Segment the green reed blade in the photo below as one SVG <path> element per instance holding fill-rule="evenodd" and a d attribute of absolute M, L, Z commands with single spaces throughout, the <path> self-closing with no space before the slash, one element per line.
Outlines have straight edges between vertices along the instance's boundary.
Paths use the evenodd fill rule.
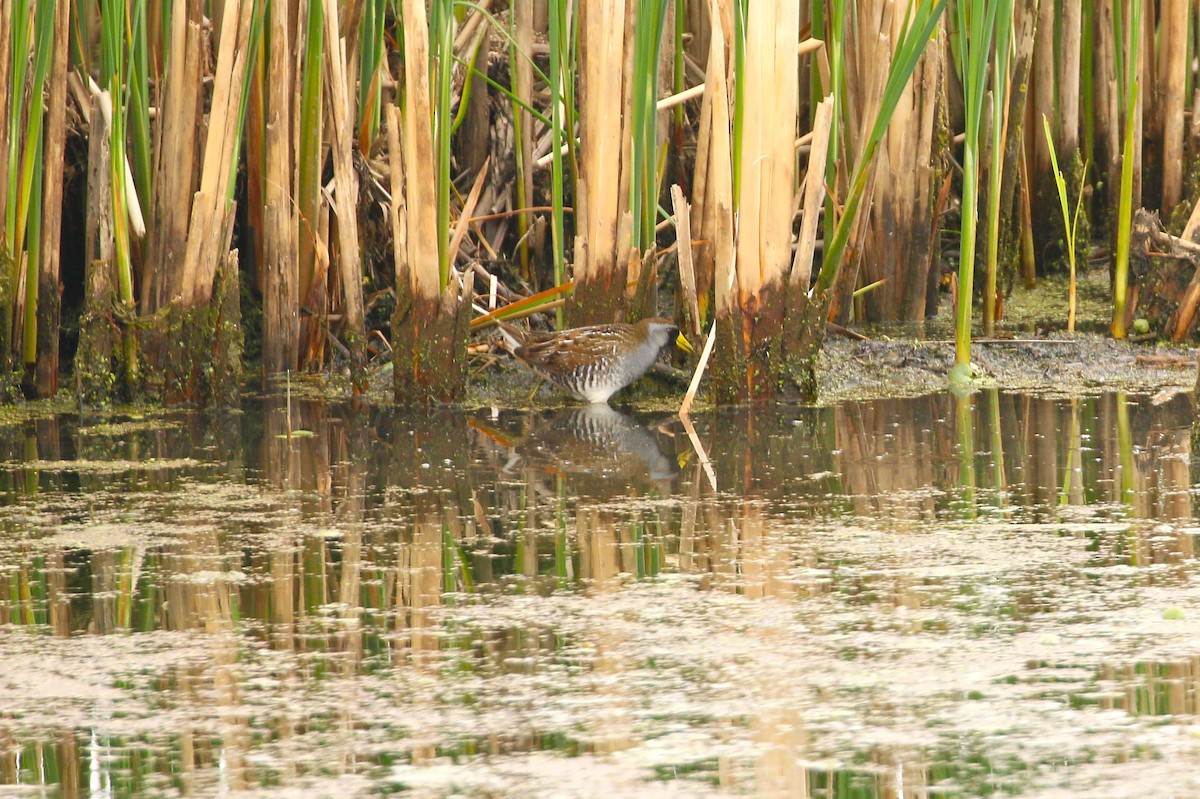
<path fill-rule="evenodd" d="M 991 98 L 991 139 L 988 195 L 985 303 L 984 308 L 985 330 L 989 336 L 994 329 L 997 289 L 1000 218 L 1000 206 L 1007 121 L 1006 114 L 1010 91 L 1008 70 L 1013 19 L 1012 0 L 998 0 L 995 22 L 995 44 Z"/>
<path fill-rule="evenodd" d="M 567 66 L 570 43 L 567 26 L 567 0 L 549 0 L 550 67 L 552 154 L 552 238 L 555 286 L 562 285 L 566 279 L 565 256 L 564 196 L 562 147 L 564 136 L 563 84 L 566 79 L 574 83 L 574 75 Z M 563 324 L 563 310 L 559 308 L 556 315 L 559 324 Z"/>
<path fill-rule="evenodd" d="M 1124 87 L 1125 109 L 1123 145 L 1117 229 L 1117 241 L 1114 267 L 1113 312 L 1110 334 L 1115 338 L 1122 338 L 1126 336 L 1125 322 L 1132 216 L 1135 117 L 1139 87 L 1137 75 L 1142 24 L 1142 0 L 1130 0 L 1128 59 L 1126 71 L 1128 80 Z"/>

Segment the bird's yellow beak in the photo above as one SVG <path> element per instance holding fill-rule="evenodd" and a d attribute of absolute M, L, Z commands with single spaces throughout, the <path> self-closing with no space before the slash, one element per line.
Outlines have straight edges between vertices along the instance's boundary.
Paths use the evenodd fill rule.
<path fill-rule="evenodd" d="M 694 350 L 692 346 L 685 337 L 681 331 L 677 336 L 675 343 L 678 348 L 688 353 L 694 353 Z"/>

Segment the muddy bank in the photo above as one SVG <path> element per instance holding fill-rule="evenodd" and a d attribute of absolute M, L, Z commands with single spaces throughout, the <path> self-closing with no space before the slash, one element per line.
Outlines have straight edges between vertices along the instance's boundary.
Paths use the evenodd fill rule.
<path fill-rule="evenodd" d="M 972 361 L 978 369 L 978 388 L 995 388 L 1048 395 L 1091 393 L 1104 389 L 1143 393 L 1194 389 L 1197 348 L 1154 341 L 1115 341 L 1107 336 L 1107 317 L 1111 310 L 1106 268 L 1082 273 L 1078 288 L 1079 332 L 1071 335 L 1064 332 L 1068 283 L 1063 277 L 1044 278 L 1032 292 L 1017 287 L 1007 301 L 1005 318 L 994 339 L 977 340 L 972 349 Z M 938 316 L 922 325 L 862 327 L 869 340 L 859 341 L 832 334 L 825 343 L 818 366 L 818 405 L 846 400 L 917 396 L 945 389 L 954 358 L 952 311 L 949 295 L 944 294 Z M 577 402 L 564 392 L 546 386 L 537 391 L 537 380 L 505 356 L 480 358 L 464 404 L 470 407 L 554 407 Z M 697 361 L 676 362 L 678 368 L 666 376 L 651 374 L 613 397 L 612 404 L 650 410 L 668 410 L 677 406 Z M 380 397 L 387 400 L 390 383 L 385 381 Z M 696 408 L 706 407 L 703 392 Z"/>
<path fill-rule="evenodd" d="M 1011 334 L 1013 339 L 995 339 L 974 343 L 971 361 L 977 366 L 979 388 L 996 388 L 1053 396 L 1115 390 L 1139 393 L 1192 390 L 1196 382 L 1196 349 L 1166 344 L 1116 341 L 1097 333 L 1035 335 Z M 833 335 L 825 343 L 818 366 L 819 405 L 846 400 L 909 397 L 945 390 L 948 384 L 947 375 L 954 362 L 954 343 L 949 337 L 929 340 L 874 338 L 860 342 Z M 568 394 L 551 386 L 543 386 L 525 369 L 502 355 L 473 380 L 464 406 L 475 407 L 543 408 L 577 404 Z M 670 410 L 677 407 L 695 364 L 691 362 L 667 375 L 651 374 L 613 397 L 611 404 L 645 410 Z M 384 380 L 374 395 L 381 401 L 390 401 L 390 381 Z M 707 407 L 702 393 L 696 408 Z"/>
<path fill-rule="evenodd" d="M 971 359 L 978 369 L 979 386 L 1050 395 L 1078 394 L 1104 389 L 1140 392 L 1193 389 L 1196 381 L 1195 350 L 1184 347 L 1116 341 L 1096 334 L 1078 334 L 1074 337 L 1024 338 L 974 344 Z M 838 339 L 826 342 L 818 371 L 821 403 L 852 399 L 913 396 L 941 390 L 947 386 L 947 374 L 954 362 L 954 346 L 952 341 L 853 341 Z"/>

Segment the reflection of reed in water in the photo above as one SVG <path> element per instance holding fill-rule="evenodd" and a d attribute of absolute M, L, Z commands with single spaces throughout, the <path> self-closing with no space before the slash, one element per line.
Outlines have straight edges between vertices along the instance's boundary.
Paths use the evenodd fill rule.
<path fill-rule="evenodd" d="M 1102 687 L 1097 691 L 1090 690 L 1080 697 L 1085 701 L 1094 701 L 1100 708 L 1123 710 L 1132 715 L 1167 715 L 1188 716 L 1200 713 L 1200 656 L 1178 660 L 1141 662 L 1132 664 L 1104 664 L 1095 676 L 1101 683 L 1114 684 L 1111 688 Z"/>
<path fill-rule="evenodd" d="M 836 468 L 855 514 L 886 517 L 906 521 L 926 520 L 936 517 L 937 499 L 929 489 L 937 484 L 948 485 L 956 482 L 945 473 L 955 441 L 947 432 L 953 430 L 954 408 L 946 396 L 932 396 L 918 399 L 843 403 L 834 410 Z"/>

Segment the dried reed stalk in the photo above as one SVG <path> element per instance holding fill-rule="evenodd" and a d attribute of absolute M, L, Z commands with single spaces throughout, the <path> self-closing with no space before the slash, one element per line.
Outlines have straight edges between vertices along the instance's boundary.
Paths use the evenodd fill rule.
<path fill-rule="evenodd" d="M 1183 153 L 1185 92 L 1189 65 L 1188 39 L 1190 0 L 1164 0 L 1161 36 L 1166 41 L 1162 48 L 1166 65 L 1162 111 L 1163 140 L 1162 151 L 1162 193 L 1161 208 L 1166 215 L 1180 202 L 1182 193 L 1184 154 Z"/>
<path fill-rule="evenodd" d="M 293 177 L 295 170 L 293 115 L 293 56 L 290 35 L 291 3 L 286 0 L 271 0 L 270 23 L 264 134 L 265 158 L 263 251 L 263 342 L 262 365 L 266 373 L 282 372 L 298 368 L 300 323 L 299 315 L 298 218 L 293 195 Z"/>
<path fill-rule="evenodd" d="M 733 29 L 732 13 L 725 0 L 710 0 L 710 50 L 706 79 L 706 99 L 711 99 L 707 149 L 698 152 L 697 161 L 706 160 L 703 227 L 701 237 L 712 242 L 714 265 L 713 282 L 716 314 L 726 313 L 734 305 L 733 284 L 736 276 L 734 269 L 736 255 L 733 214 L 732 141 L 726 58 L 725 31 Z"/>
<path fill-rule="evenodd" d="M 1044 116 L 1050 119 L 1055 119 L 1055 75 L 1054 64 L 1056 24 L 1055 3 L 1051 0 L 1042 0 L 1038 10 L 1038 20 L 1029 94 L 1031 118 L 1038 121 Z M 1047 143 L 1043 141 L 1039 125 L 1026 125 L 1027 151 L 1031 154 L 1030 161 L 1036 181 L 1049 173 L 1049 153 Z"/>
<path fill-rule="evenodd" d="M 485 158 L 481 168 L 477 171 L 475 180 L 467 197 L 463 203 L 459 218 L 454 228 L 449 244 L 449 256 L 448 260 L 451 264 L 455 263 L 458 251 L 468 231 L 469 226 L 489 172 L 490 159 Z"/>
<path fill-rule="evenodd" d="M 745 81 L 740 195 L 738 201 L 737 272 L 743 310 L 752 311 L 745 303 L 756 305 L 764 291 L 780 284 L 791 264 L 791 219 L 795 166 L 794 147 L 798 106 L 798 84 L 799 0 L 770 4 L 754 4 L 748 9 L 745 75 L 738 78 Z"/>
<path fill-rule="evenodd" d="M 792 297 L 802 293 L 807 294 L 809 290 L 818 223 L 825 196 L 825 181 L 828 149 L 833 119 L 833 98 L 831 94 L 818 103 L 813 124 L 813 136 L 803 193 L 803 214 L 790 279 L 793 288 Z"/>
<path fill-rule="evenodd" d="M 328 91 L 325 95 L 332 142 L 331 149 L 336 184 L 335 203 L 339 246 L 337 260 L 344 294 L 346 325 L 352 359 L 356 367 L 362 364 L 365 351 L 366 333 L 361 271 L 361 260 L 357 217 L 358 183 L 353 161 L 354 109 L 347 76 L 346 43 L 340 36 L 337 4 L 336 0 L 326 0 L 324 11 L 326 56 L 324 66 Z M 405 15 L 407 46 L 408 18 L 407 11 Z M 421 16 L 423 21 L 425 12 L 422 5 Z M 424 34 L 427 42 L 427 25 Z"/>
<path fill-rule="evenodd" d="M 534 0 L 515 0 L 513 10 L 514 37 L 517 52 L 511 54 L 515 101 L 513 105 L 513 120 L 516 131 L 515 139 L 518 175 L 516 190 L 516 201 L 519 208 L 533 206 L 533 117 L 527 109 L 533 107 L 533 92 L 532 88 L 533 68 L 531 60 L 521 54 L 532 56 L 533 46 Z M 523 276 L 527 282 L 534 283 L 530 260 L 530 251 L 527 233 L 533 221 L 532 214 L 524 214 L 518 217 L 518 227 L 520 238 L 519 252 Z M 581 225 L 581 219 L 577 211 L 576 225 Z"/>
<path fill-rule="evenodd" d="M 82 402 L 109 402 L 116 379 L 112 371 L 112 358 L 118 347 L 114 326 L 110 319 L 115 293 L 115 245 L 112 202 L 111 138 L 109 134 L 107 117 L 101 112 L 102 97 L 96 96 L 91 99 L 88 164 L 84 299 L 84 310 L 80 323 L 80 337 L 75 370 L 77 393 Z"/>
<path fill-rule="evenodd" d="M 717 279 L 717 372 L 714 386 L 719 400 L 743 399 L 774 395 L 786 360 L 780 351 L 769 356 L 767 350 L 786 330 L 788 274 L 792 263 L 791 232 L 795 170 L 795 151 L 798 93 L 799 0 L 789 0 L 774 4 L 750 4 L 745 22 L 743 74 L 736 76 L 744 88 L 739 96 L 741 135 L 737 205 L 736 270 L 731 257 L 725 276 L 719 259 Z M 715 151 L 724 109 L 719 96 L 714 96 L 711 170 L 722 161 Z M 732 242 L 734 231 L 716 230 L 717 245 L 726 234 Z M 714 51 L 719 37 L 713 24 Z"/>
<path fill-rule="evenodd" d="M 684 296 L 687 310 L 687 325 L 690 333 L 698 339 L 701 332 L 701 324 L 693 255 L 693 247 L 690 226 L 690 208 L 678 184 L 672 184 L 671 193 L 675 222 L 680 286 Z"/>
<path fill-rule="evenodd" d="M 1058 34 L 1056 38 L 1059 46 L 1058 63 L 1057 119 L 1058 123 L 1056 148 L 1063 165 L 1067 170 L 1079 147 L 1080 105 L 1080 81 L 1082 0 L 1062 0 Z"/>
<path fill-rule="evenodd" d="M 194 184 L 196 148 L 202 113 L 199 94 L 202 88 L 201 68 L 203 53 L 201 29 L 202 7 L 200 0 L 187 0 L 174 8 L 170 24 L 170 52 L 162 84 L 159 121 L 156 127 L 156 147 L 155 188 L 151 213 L 154 221 L 148 246 L 147 263 L 154 265 L 143 282 L 140 303 L 142 313 L 147 315 L 166 305 L 181 289 L 183 283 L 184 245 L 187 239 Z"/>
<path fill-rule="evenodd" d="M 614 66 L 626 64 L 633 49 L 633 41 L 626 31 L 634 14 L 627 14 L 625 0 L 581 0 L 579 5 L 581 40 L 579 57 L 580 163 L 576 205 L 579 231 L 575 244 L 576 299 L 571 317 L 574 324 L 616 320 L 615 315 L 622 313 L 626 281 L 620 238 L 628 245 L 627 234 L 619 234 L 619 221 L 628 205 L 628 118 L 613 110 L 625 107 L 627 69 L 618 70 Z"/>
<path fill-rule="evenodd" d="M 1096 30 L 1096 46 L 1095 73 L 1093 85 L 1096 89 L 1096 139 L 1100 145 L 1097 163 L 1108 189 L 1106 199 L 1107 208 L 1113 209 L 1117 208 L 1120 188 L 1120 162 L 1121 140 L 1120 113 L 1120 90 L 1117 80 L 1117 46 L 1114 34 L 1114 0 L 1099 0 L 1095 16 Z"/>
<path fill-rule="evenodd" d="M 406 100 L 403 118 L 403 135 L 404 192 L 407 211 L 407 276 L 412 297 L 420 300 L 435 301 L 440 295 L 438 260 L 438 235 L 436 215 L 436 164 L 431 126 L 432 109 L 429 85 L 429 33 L 424 3 L 419 0 L 404 0 L 403 9 L 405 40 Z"/>
<path fill-rule="evenodd" d="M 847 83 L 858 88 L 847 95 L 846 104 L 851 110 L 851 120 L 842 129 L 844 149 L 850 163 L 861 160 L 867 145 L 871 121 L 875 118 L 882 103 L 885 79 L 874 66 L 878 63 L 890 63 L 894 47 L 894 35 L 884 35 L 892 26 L 892 14 L 890 9 L 879 3 L 865 5 L 861 25 L 847 30 L 846 51 L 857 56 L 847 58 Z M 860 269 L 866 258 L 875 214 L 873 205 L 864 203 L 864 208 L 855 218 L 850 236 L 849 255 L 838 272 L 830 297 L 829 317 L 840 324 L 848 324 L 852 310 L 853 293 L 860 283 Z M 875 158 L 868 166 L 868 175 L 864 197 L 876 198 L 876 178 L 890 161 L 887 148 L 881 145 Z M 872 247 L 872 257 L 893 258 L 888 255 L 880 256 Z M 902 103 L 897 106 L 897 116 L 906 116 L 901 110 Z M 846 181 L 850 180 L 848 175 L 840 175 Z M 881 213 L 888 213 L 887 208 L 880 208 Z M 874 276 L 869 282 L 883 278 Z"/>
<path fill-rule="evenodd" d="M 429 32 L 423 0 L 404 0 L 405 70 L 405 104 L 402 123 L 397 112 L 389 110 L 390 128 L 403 128 L 402 142 L 396 132 L 389 131 L 392 167 L 397 295 L 397 308 L 393 320 L 395 358 L 394 387 L 396 400 L 412 404 L 454 400 L 461 392 L 466 380 L 464 349 L 473 289 L 473 272 L 468 272 L 460 288 L 452 269 L 448 284 L 442 287 L 439 264 L 439 242 L 446 231 L 439 230 L 437 211 L 437 164 L 431 121 L 433 113 L 429 79 Z M 472 204 L 478 198 L 480 172 Z"/>
<path fill-rule="evenodd" d="M 66 129 L 67 59 L 69 44 L 69 21 L 70 3 L 56 5 L 54 23 L 54 42 L 48 95 L 48 114 L 45 132 L 43 187 L 43 215 L 38 279 L 36 385 L 39 397 L 52 397 L 58 388 L 60 302 L 59 285 L 60 277 L 62 204 Z"/>
<path fill-rule="evenodd" d="M 1143 18 L 1141 28 L 1137 35 L 1141 35 L 1140 56 L 1136 65 L 1127 65 L 1126 70 L 1127 76 L 1132 68 L 1137 70 L 1139 87 L 1133 123 L 1133 141 L 1134 145 L 1132 207 L 1136 209 L 1143 205 L 1143 155 L 1145 136 L 1144 128 L 1147 120 L 1153 122 L 1157 117 L 1148 111 L 1149 98 L 1153 98 L 1155 89 L 1153 55 L 1155 51 L 1154 45 L 1155 29 L 1153 21 L 1153 3 L 1145 2 L 1143 6 Z"/>
<path fill-rule="evenodd" d="M 12 3 L 7 0 L 0 0 L 0 157 L 6 165 L 9 149 L 9 131 L 10 125 L 9 114 L 12 86 L 10 86 L 10 57 L 12 22 Z M 6 253 L 12 244 L 5 241 L 4 222 L 6 218 L 9 181 L 17 178 L 8 174 L 8 168 L 0 168 L 0 252 Z"/>
<path fill-rule="evenodd" d="M 224 7 L 205 147 L 200 188 L 193 198 L 181 282 L 178 291 L 170 291 L 168 297 L 180 296 L 185 307 L 207 304 L 213 289 L 213 281 L 221 258 L 228 248 L 229 221 L 229 181 L 232 176 L 231 163 L 238 144 L 236 135 L 253 6 L 252 0 L 227 0 Z"/>
<path fill-rule="evenodd" d="M 1057 207 L 1056 185 L 1051 172 L 1048 147 L 1041 130 L 1040 120 L 1044 117 L 1052 120 L 1056 119 L 1055 81 L 1056 77 L 1055 64 L 1057 15 L 1054 0 L 1042 0 L 1038 8 L 1038 17 L 1028 91 L 1028 101 L 1024 130 L 1029 184 L 1030 202 L 1033 209 Z M 1041 254 L 1049 243 L 1057 239 L 1059 232 L 1052 214 L 1035 213 L 1031 216 L 1034 251 Z"/>

